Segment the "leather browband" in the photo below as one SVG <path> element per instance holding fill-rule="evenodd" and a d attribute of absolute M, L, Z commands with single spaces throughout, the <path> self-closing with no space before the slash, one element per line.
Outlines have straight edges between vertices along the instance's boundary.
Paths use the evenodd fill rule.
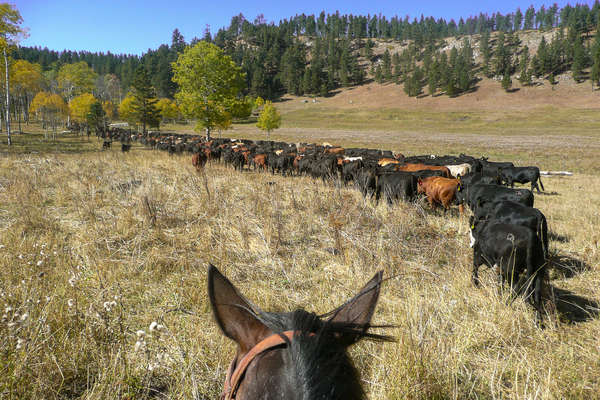
<path fill-rule="evenodd" d="M 283 332 L 274 334 L 261 341 L 248 352 L 240 361 L 236 367 L 235 362 L 235 358 L 231 363 L 227 373 L 223 392 L 221 396 L 221 400 L 230 400 L 235 399 L 236 393 L 246 370 L 251 362 L 260 354 L 275 347 L 286 344 L 292 341 L 294 334 L 298 333 L 298 331 L 285 331 Z"/>

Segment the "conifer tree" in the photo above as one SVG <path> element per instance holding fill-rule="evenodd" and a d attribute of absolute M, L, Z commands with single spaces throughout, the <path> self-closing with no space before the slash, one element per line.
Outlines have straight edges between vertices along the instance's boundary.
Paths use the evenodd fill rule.
<path fill-rule="evenodd" d="M 585 60 L 585 55 L 583 46 L 580 39 L 577 39 L 574 45 L 573 54 L 572 72 L 573 78 L 575 82 L 579 82 L 583 77 L 583 71 Z"/>
<path fill-rule="evenodd" d="M 519 65 L 519 73 L 520 75 L 519 80 L 521 84 L 526 86 L 531 83 L 531 78 L 529 68 L 528 69 L 529 63 L 529 51 L 528 46 L 524 46 L 521 57 Z"/>
<path fill-rule="evenodd" d="M 158 127 L 160 122 L 160 113 L 156 106 L 158 100 L 156 97 L 155 90 L 151 84 L 150 78 L 146 70 L 143 66 L 139 66 L 135 73 L 132 83 L 133 107 L 137 121 L 141 123 L 143 128 L 142 132 L 145 134 L 147 126 L 154 127 Z"/>
<path fill-rule="evenodd" d="M 383 56 L 383 79 L 387 82 L 391 81 L 392 79 L 392 65 L 390 52 L 387 48 Z"/>
<path fill-rule="evenodd" d="M 383 75 L 382 71 L 381 64 L 377 64 L 377 65 L 375 69 L 375 81 L 380 84 L 384 83 L 383 82 Z"/>
<path fill-rule="evenodd" d="M 512 81 L 509 73 L 507 69 L 504 73 L 501 84 L 503 89 L 508 92 L 512 86 Z"/>

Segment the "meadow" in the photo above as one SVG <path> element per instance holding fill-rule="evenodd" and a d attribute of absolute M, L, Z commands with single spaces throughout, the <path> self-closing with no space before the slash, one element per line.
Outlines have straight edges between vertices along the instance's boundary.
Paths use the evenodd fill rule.
<path fill-rule="evenodd" d="M 504 115 L 483 134 L 475 116 L 452 120 L 450 113 L 432 114 L 432 127 L 423 129 L 423 118 L 406 117 L 404 123 L 364 121 L 347 110 L 324 110 L 318 121 L 304 123 L 305 111 L 288 110 L 285 126 L 271 136 L 291 142 L 326 140 L 336 144 L 395 149 L 408 155 L 421 153 L 489 155 L 491 160 L 509 160 L 546 169 L 567 169 L 576 173 L 570 177 L 543 177 L 546 194 L 536 195 L 536 206 L 547 216 L 551 236 L 548 285 L 545 291 L 546 329 L 535 328 L 533 311 L 521 298 L 509 303 L 507 293 L 499 293 L 492 270 L 482 269 L 482 288 L 471 286 L 472 251 L 469 247 L 467 215 L 431 211 L 424 201 L 392 206 L 363 199 L 356 189 L 299 177 L 282 177 L 260 172 L 238 172 L 219 164 L 210 164 L 202 175 L 193 170 L 189 155 L 174 156 L 135 145 L 130 153 L 121 153 L 117 147 L 102 152 L 100 141 L 63 133 L 55 144 L 45 141 L 37 126 L 25 128 L 27 134 L 15 136 L 14 148 L 0 147 L 0 399 L 218 398 L 235 346 L 220 333 L 212 317 L 206 291 L 207 263 L 213 262 L 249 299 L 266 310 L 288 311 L 300 307 L 323 314 L 349 298 L 379 269 L 390 279 L 384 283 L 373 323 L 396 325 L 384 333 L 396 336 L 396 343 L 359 342 L 351 351 L 370 399 L 600 399 L 600 348 L 598 308 L 600 297 L 599 207 L 600 193 L 597 133 L 585 121 L 571 129 L 568 115 L 544 117 L 543 110 L 528 131 L 521 131 Z M 264 139 L 264 135 L 249 125 L 236 125 L 226 136 Z M 572 114 L 594 122 L 587 110 Z M 166 129 L 190 130 L 190 125 Z"/>

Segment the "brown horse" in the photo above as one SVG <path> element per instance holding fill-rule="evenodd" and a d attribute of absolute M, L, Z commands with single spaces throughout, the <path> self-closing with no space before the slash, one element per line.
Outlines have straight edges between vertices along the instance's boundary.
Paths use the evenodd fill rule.
<path fill-rule="evenodd" d="M 390 341 L 390 337 L 367 333 L 378 300 L 383 272 L 378 272 L 357 295 L 338 308 L 322 316 L 302 310 L 286 313 L 263 312 L 243 296 L 230 281 L 221 274 L 214 266 L 210 265 L 208 273 L 208 292 L 215 320 L 224 334 L 237 343 L 237 352 L 228 371 L 221 400 L 263 399 L 279 400 L 322 399 L 327 400 L 340 399 L 364 399 L 365 395 L 360 383 L 359 375 L 347 353 L 347 348 L 363 338 Z"/>

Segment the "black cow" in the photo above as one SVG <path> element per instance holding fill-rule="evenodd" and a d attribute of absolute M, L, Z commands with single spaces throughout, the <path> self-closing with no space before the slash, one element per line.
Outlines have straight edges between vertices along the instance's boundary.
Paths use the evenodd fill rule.
<path fill-rule="evenodd" d="M 376 202 L 379 202 L 382 192 L 390 206 L 394 200 L 401 199 L 407 201 L 412 201 L 415 197 L 417 193 L 418 179 L 416 176 L 406 173 L 399 172 L 397 173 L 389 173 L 378 176 L 376 182 Z"/>
<path fill-rule="evenodd" d="M 111 146 L 111 141 L 109 140 L 104 140 L 103 143 L 102 150 L 107 149 L 109 149 Z"/>
<path fill-rule="evenodd" d="M 523 184 L 530 182 L 531 184 L 531 192 L 536 188 L 539 194 L 540 190 L 540 186 L 538 186 L 538 180 L 542 190 L 545 190 L 543 184 L 541 180 L 539 168 L 534 166 L 528 167 L 509 167 L 500 169 L 500 176 L 504 184 L 511 185 L 509 186 L 514 187 L 515 182 Z"/>
<path fill-rule="evenodd" d="M 524 226 L 507 224 L 495 220 L 481 221 L 476 221 L 471 216 L 471 224 L 470 237 L 473 250 L 473 264 L 472 279 L 475 286 L 479 286 L 478 268 L 483 264 L 497 269 L 501 285 L 508 281 L 516 295 L 524 291 L 525 297 L 536 309 L 537 322 L 541 322 L 541 295 L 546 266 L 541 242 L 534 231 Z"/>
<path fill-rule="evenodd" d="M 471 172 L 459 177 L 458 178 L 462 186 L 465 187 L 478 183 L 487 184 L 501 184 L 501 180 L 498 176 L 492 177 L 494 176 L 487 176 L 477 172 Z"/>
<path fill-rule="evenodd" d="M 547 260 L 548 256 L 548 231 L 546 218 L 542 212 L 535 208 L 526 206 L 522 204 L 512 201 L 503 201 L 492 203 L 486 203 L 481 206 L 476 208 L 474 215 L 475 220 L 482 220 L 493 219 L 508 224 L 525 226 L 536 232 L 538 237 L 542 242 L 544 251 L 544 255 Z"/>
<path fill-rule="evenodd" d="M 344 163 L 341 168 L 341 179 L 345 186 L 350 180 L 355 180 L 357 175 L 360 170 L 364 168 L 364 163 L 360 160 L 353 161 Z"/>
<path fill-rule="evenodd" d="M 131 148 L 131 144 L 129 143 L 122 143 L 121 146 L 121 150 L 124 154 L 124 152 L 129 152 L 130 148 Z"/>
<path fill-rule="evenodd" d="M 377 175 L 375 171 L 371 169 L 363 168 L 358 171 L 354 177 L 354 182 L 365 198 L 366 197 L 372 197 L 375 192 L 376 194 L 377 179 Z"/>
<path fill-rule="evenodd" d="M 526 206 L 533 207 L 534 201 L 533 193 L 527 189 L 512 189 L 497 185 L 485 184 L 476 184 L 466 187 L 459 186 L 457 190 L 457 203 L 462 204 L 466 203 L 473 211 L 477 207 L 489 202 L 497 202 L 505 200 L 514 201 L 522 204 Z"/>

